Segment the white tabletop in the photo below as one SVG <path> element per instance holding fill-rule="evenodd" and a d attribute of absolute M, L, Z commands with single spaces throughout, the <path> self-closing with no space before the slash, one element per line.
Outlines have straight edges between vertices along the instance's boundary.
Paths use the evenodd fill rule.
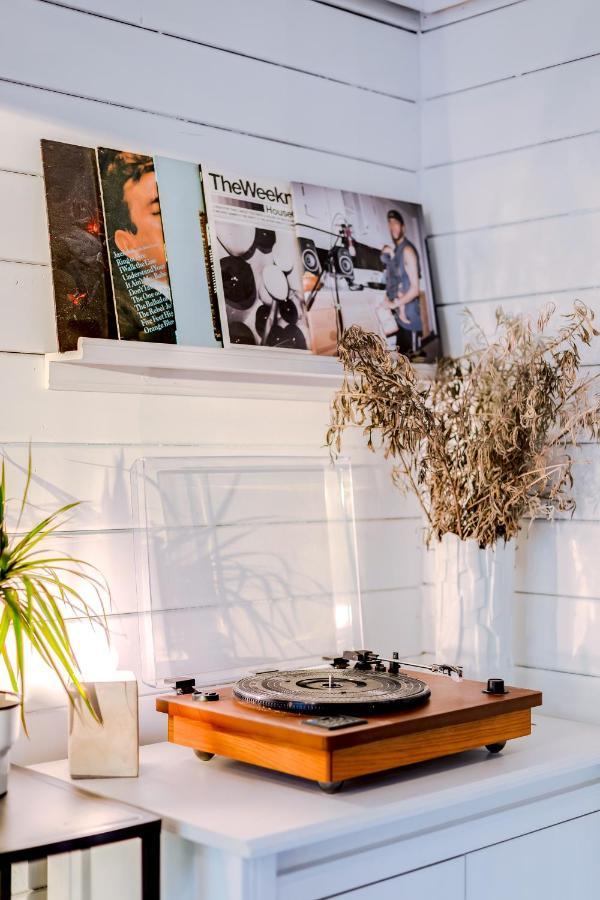
<path fill-rule="evenodd" d="M 201 763 L 189 749 L 162 742 L 141 748 L 140 778 L 76 780 L 77 786 L 103 797 L 125 802 L 162 816 L 164 828 L 192 841 L 247 856 L 256 856 L 304 846 L 371 826 L 400 824 L 406 833 L 542 795 L 547 792 L 571 787 L 600 777 L 600 727 L 537 715 L 532 736 L 510 741 L 500 755 L 491 755 L 482 749 L 348 782 L 337 795 L 325 795 L 315 783 L 220 758 Z M 32 768 L 69 782 L 67 760 L 39 764 Z"/>

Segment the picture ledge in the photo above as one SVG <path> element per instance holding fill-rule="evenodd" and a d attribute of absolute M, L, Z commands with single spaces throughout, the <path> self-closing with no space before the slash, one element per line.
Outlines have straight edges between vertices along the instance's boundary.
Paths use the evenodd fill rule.
<path fill-rule="evenodd" d="M 76 352 L 46 354 L 46 388 L 54 390 L 163 394 L 296 400 L 329 400 L 342 381 L 342 366 L 337 358 L 266 348 L 204 347 L 85 338 L 80 338 Z M 428 377 L 432 367 L 420 364 L 417 368 L 424 379 Z"/>

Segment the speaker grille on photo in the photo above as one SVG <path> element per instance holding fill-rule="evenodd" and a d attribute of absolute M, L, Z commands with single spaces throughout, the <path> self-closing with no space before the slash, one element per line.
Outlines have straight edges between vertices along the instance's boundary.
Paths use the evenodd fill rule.
<path fill-rule="evenodd" d="M 300 248 L 304 270 L 309 273 L 315 275 L 319 275 L 321 272 L 321 267 L 315 243 L 312 239 L 300 237 L 299 240 Z"/>
<path fill-rule="evenodd" d="M 346 247 L 342 246 L 336 248 L 335 256 L 334 256 L 336 271 L 350 282 L 354 279 L 354 264 L 349 251 Z"/>

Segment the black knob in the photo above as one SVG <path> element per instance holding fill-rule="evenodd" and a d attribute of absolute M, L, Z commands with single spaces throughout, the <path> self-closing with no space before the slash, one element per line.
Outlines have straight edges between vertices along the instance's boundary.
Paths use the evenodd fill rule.
<path fill-rule="evenodd" d="M 487 681 L 487 689 L 483 692 L 493 695 L 498 695 L 507 693 L 505 686 L 504 679 L 500 678 L 489 678 Z"/>
<path fill-rule="evenodd" d="M 206 691 L 197 693 L 195 699 L 203 702 L 207 702 L 216 701 L 220 699 L 218 692 L 214 691 Z"/>

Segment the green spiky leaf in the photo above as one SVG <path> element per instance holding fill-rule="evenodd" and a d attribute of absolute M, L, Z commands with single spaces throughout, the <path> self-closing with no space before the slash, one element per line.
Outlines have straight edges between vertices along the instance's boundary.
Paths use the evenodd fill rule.
<path fill-rule="evenodd" d="M 108 641 L 108 633 L 103 598 L 109 594 L 106 582 L 94 567 L 67 554 L 58 554 L 47 548 L 47 543 L 62 525 L 66 514 L 79 504 L 69 503 L 42 519 L 25 533 L 20 533 L 21 522 L 27 506 L 32 477 L 32 461 L 30 448 L 25 486 L 20 501 L 15 533 L 9 536 L 6 525 L 7 494 L 6 489 L 6 467 L 3 459 L 0 474 L 0 659 L 4 665 L 12 690 L 24 696 L 27 663 L 25 649 L 27 643 L 54 672 L 67 693 L 70 702 L 74 702 L 72 694 L 68 689 L 70 683 L 94 719 L 99 720 L 99 715 L 86 693 L 74 647 L 71 643 L 66 618 L 84 618 L 103 629 Z M 94 609 L 84 598 L 79 588 L 84 585 L 91 589 L 99 609 Z M 22 721 L 26 732 L 25 710 L 21 704 Z"/>

